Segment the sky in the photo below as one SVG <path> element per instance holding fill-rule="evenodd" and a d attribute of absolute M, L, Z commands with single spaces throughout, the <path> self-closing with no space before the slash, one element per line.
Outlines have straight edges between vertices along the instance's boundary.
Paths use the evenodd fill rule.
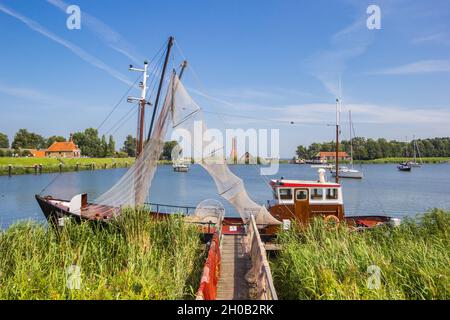
<path fill-rule="evenodd" d="M 307 1 L 290 0 L 146 1 L 141 0 L 115 1 L 96 0 L 67 2 L 60 0 L 0 0 L 0 131 L 8 134 L 11 143 L 17 129 L 24 128 L 45 136 L 58 135 L 68 137 L 70 132 L 81 131 L 88 127 L 99 128 L 100 134 L 113 134 L 120 148 L 126 135 L 136 133 L 136 106 L 123 100 L 105 122 L 105 118 L 139 75 L 128 71 L 129 63 L 139 67 L 145 59 L 152 59 L 172 34 L 176 41 L 169 67 L 177 67 L 185 57 L 190 62 L 183 81 L 189 92 L 206 113 L 208 128 L 280 129 L 280 157 L 292 157 L 297 145 L 334 140 L 335 100 L 340 93 L 343 102 L 342 125 L 343 139 L 348 138 L 347 110 L 351 110 L 355 131 L 358 136 L 401 140 L 450 135 L 450 1 L 365 0 Z M 66 7 L 75 4 L 81 8 L 81 29 L 68 30 Z M 368 30 L 366 22 L 368 5 L 380 7 L 381 29 Z M 130 95 L 139 96 L 138 88 L 132 87 Z"/>

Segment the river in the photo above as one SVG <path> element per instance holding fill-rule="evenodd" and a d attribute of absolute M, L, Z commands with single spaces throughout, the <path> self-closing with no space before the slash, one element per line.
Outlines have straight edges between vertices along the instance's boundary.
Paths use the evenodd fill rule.
<path fill-rule="evenodd" d="M 377 214 L 384 214 L 401 217 L 414 216 L 432 208 L 450 209 L 450 164 L 436 164 L 424 165 L 420 168 L 413 168 L 411 172 L 401 172 L 396 169 L 396 165 L 390 164 L 376 165 L 372 164 L 361 167 L 366 177 L 362 180 L 342 179 L 346 215 Z M 40 192 L 48 185 L 43 194 L 49 194 L 62 198 L 69 198 L 78 193 L 87 192 L 90 199 L 94 199 L 114 184 L 124 173 L 127 169 L 102 170 L 36 175 L 0 176 L 0 227 L 5 228 L 18 220 L 31 219 L 44 222 L 44 217 L 34 198 L 35 194 Z M 172 166 L 162 165 L 157 169 L 148 200 L 155 203 L 190 206 L 195 206 L 201 201 L 207 199 L 217 199 L 225 205 L 227 215 L 235 215 L 232 208 L 216 194 L 214 182 L 204 169 L 197 165 L 192 165 L 188 173 L 173 172 Z M 243 179 L 250 197 L 257 202 L 263 204 L 272 197 L 271 189 L 267 183 L 268 179 L 275 178 L 318 180 L 317 170 L 307 165 L 298 165 L 284 164 L 280 166 L 278 174 L 272 177 L 260 176 L 258 166 L 234 165 L 230 167 L 233 172 Z"/>

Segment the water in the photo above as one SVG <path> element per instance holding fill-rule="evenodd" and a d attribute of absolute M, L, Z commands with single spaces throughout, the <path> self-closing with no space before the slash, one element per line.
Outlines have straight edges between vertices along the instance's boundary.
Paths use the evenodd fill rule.
<path fill-rule="evenodd" d="M 365 175 L 363 180 L 342 179 L 346 215 L 375 214 L 385 214 L 395 216 L 413 216 L 424 212 L 428 209 L 437 207 L 450 210 L 450 164 L 426 165 L 420 168 L 413 168 L 412 172 L 401 172 L 396 169 L 396 165 L 365 165 L 362 169 Z M 53 180 L 56 179 L 43 194 L 49 194 L 62 198 L 69 199 L 74 195 L 86 191 L 92 200 L 110 187 L 125 173 L 126 169 L 109 170 L 86 171 L 57 174 L 9 176 L 0 176 L 0 227 L 4 228 L 18 220 L 29 219 L 44 221 L 43 215 L 34 198 L 34 194 L 38 193 Z M 234 215 L 233 210 L 223 199 L 216 195 L 216 189 L 212 178 L 199 165 L 192 165 L 188 173 L 175 173 L 170 166 L 158 166 L 150 196 L 150 202 L 194 207 L 201 201 L 207 199 L 216 199 L 222 202 L 226 209 L 227 215 Z M 251 198 L 262 205 L 272 198 L 272 192 L 267 183 L 269 178 L 278 178 L 314 180 L 318 178 L 317 171 L 306 165 L 287 165 L 280 165 L 279 173 L 273 177 L 259 176 L 259 167 L 240 165 L 230 166 L 231 170 L 245 181 L 247 190 Z"/>

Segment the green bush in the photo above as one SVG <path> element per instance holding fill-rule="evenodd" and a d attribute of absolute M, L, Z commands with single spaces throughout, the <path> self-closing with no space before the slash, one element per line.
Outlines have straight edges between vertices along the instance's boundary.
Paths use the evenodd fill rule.
<path fill-rule="evenodd" d="M 281 233 L 279 239 L 282 249 L 278 257 L 274 258 L 271 263 L 275 283 L 279 296 L 284 299 L 450 299 L 450 260 L 449 256 L 450 240 L 450 212 L 434 210 L 421 217 L 420 221 L 407 219 L 397 228 L 380 227 L 360 232 L 350 232 L 347 226 L 341 226 L 336 229 L 327 228 L 321 219 L 314 222 L 300 234 L 293 230 Z M 367 282 L 369 278 L 368 268 L 373 265 L 381 269 L 381 287 L 377 289 L 368 289 Z"/>

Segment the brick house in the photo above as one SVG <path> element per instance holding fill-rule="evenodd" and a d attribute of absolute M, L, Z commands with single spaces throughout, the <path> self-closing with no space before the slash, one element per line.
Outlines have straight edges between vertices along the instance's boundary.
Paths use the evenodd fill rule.
<path fill-rule="evenodd" d="M 335 161 L 336 159 L 336 153 L 334 152 L 319 152 L 314 158 L 323 162 L 331 161 Z M 348 154 L 345 152 L 341 151 L 339 152 L 338 153 L 338 157 L 340 161 L 346 160 L 350 160 L 350 158 Z"/>

